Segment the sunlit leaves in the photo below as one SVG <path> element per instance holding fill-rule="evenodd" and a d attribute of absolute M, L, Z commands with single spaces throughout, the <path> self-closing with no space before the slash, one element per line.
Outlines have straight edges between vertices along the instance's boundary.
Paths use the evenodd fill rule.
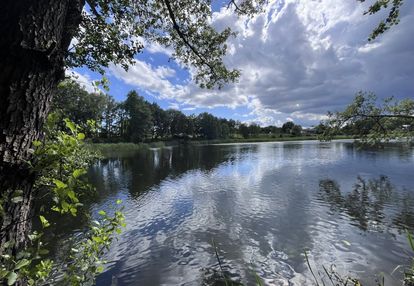
<path fill-rule="evenodd" d="M 26 266 L 30 264 L 30 260 L 26 259 L 21 259 L 23 260 L 18 261 L 15 266 L 15 270 L 21 269 L 21 268 Z"/>
<path fill-rule="evenodd" d="M 85 138 L 85 134 L 83 133 L 78 133 L 77 135 L 77 139 L 80 140 L 84 140 Z"/>
<path fill-rule="evenodd" d="M 85 134 L 81 132 L 80 127 L 68 119 L 64 120 L 66 129 L 65 131 L 56 128 L 57 116 L 51 113 L 46 124 L 44 141 L 33 141 L 34 150 L 34 158 L 30 165 L 39 175 L 34 187 L 37 192 L 41 191 L 43 199 L 47 200 L 47 204 L 40 207 L 41 213 L 38 217 L 41 227 L 41 231 L 34 231 L 28 235 L 28 246 L 17 253 L 10 251 L 16 243 L 10 240 L 2 245 L 2 254 L 0 258 L 0 283 L 12 285 L 23 279 L 27 285 L 48 285 L 51 277 L 52 272 L 57 280 L 61 280 L 65 277 L 69 279 L 64 285 L 84 285 L 94 280 L 95 276 L 103 270 L 102 254 L 108 249 L 115 233 L 120 233 L 121 227 L 125 225 L 124 218 L 119 209 L 110 215 L 105 212 L 101 212 L 100 222 L 91 226 L 86 232 L 84 239 L 73 242 L 72 249 L 77 249 L 77 254 L 68 256 L 64 263 L 58 264 L 44 257 L 49 253 L 46 245 L 42 242 L 43 231 L 52 226 L 47 217 L 51 210 L 63 214 L 77 216 L 83 206 L 80 200 L 86 194 L 90 195 L 92 189 L 85 180 L 86 169 L 96 156 L 84 147 Z M 9 199 L 14 203 L 21 203 L 24 199 L 22 190 L 16 190 Z M 87 125 L 95 126 L 95 122 L 91 121 Z"/>
<path fill-rule="evenodd" d="M 98 212 L 101 219 L 93 221 L 89 230 L 82 242 L 75 247 L 72 247 L 69 259 L 77 262 L 69 265 L 63 279 L 67 284 L 74 285 L 83 285 L 83 283 L 93 281 L 94 276 L 102 272 L 104 269 L 103 265 L 105 262 L 99 259 L 112 243 L 114 233 L 121 233 L 121 227 L 125 227 L 125 219 L 122 213 L 122 208 L 118 210 L 114 210 L 114 214 L 111 216 L 102 210 Z"/>
<path fill-rule="evenodd" d="M 53 181 L 57 189 L 63 189 L 67 188 L 67 184 L 66 184 L 61 181 L 57 179 L 53 179 Z"/>
<path fill-rule="evenodd" d="M 7 278 L 7 285 L 14 285 L 14 284 L 16 281 L 18 277 L 18 276 L 15 272 L 12 272 L 8 273 L 8 274 L 6 278 Z"/>
<path fill-rule="evenodd" d="M 75 169 L 72 174 L 74 178 L 78 178 L 86 173 L 86 170 L 84 169 Z"/>
<path fill-rule="evenodd" d="M 50 224 L 46 218 L 44 216 L 40 215 L 39 218 L 41 222 L 43 228 L 46 228 L 50 226 Z"/>

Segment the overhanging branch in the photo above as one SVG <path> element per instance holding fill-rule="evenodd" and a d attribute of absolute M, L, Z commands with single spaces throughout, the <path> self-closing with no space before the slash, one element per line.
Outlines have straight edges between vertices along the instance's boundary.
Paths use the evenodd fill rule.
<path fill-rule="evenodd" d="M 197 49 L 188 41 L 187 37 L 181 30 L 176 20 L 176 18 L 172 8 L 169 0 L 164 0 L 164 2 L 167 8 L 169 16 L 173 24 L 173 27 L 182 41 L 184 42 L 187 47 L 189 47 L 192 52 L 201 60 L 202 64 L 203 64 L 209 67 L 212 72 L 215 73 L 213 66 L 211 66 L 205 58 L 205 57 L 201 55 Z"/>

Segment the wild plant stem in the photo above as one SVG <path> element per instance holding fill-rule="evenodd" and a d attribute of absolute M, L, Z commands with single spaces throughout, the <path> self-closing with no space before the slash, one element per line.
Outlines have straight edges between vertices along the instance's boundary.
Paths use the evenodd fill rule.
<path fill-rule="evenodd" d="M 317 279 L 313 271 L 308 258 L 306 250 L 305 249 L 304 253 L 306 261 L 312 275 L 313 276 L 317 286 L 319 286 L 319 284 Z"/>

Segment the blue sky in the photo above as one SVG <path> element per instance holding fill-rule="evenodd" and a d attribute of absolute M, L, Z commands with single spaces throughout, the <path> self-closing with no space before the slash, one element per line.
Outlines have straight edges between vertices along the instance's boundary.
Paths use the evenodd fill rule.
<path fill-rule="evenodd" d="M 368 42 L 367 38 L 374 27 L 384 17 L 384 13 L 372 16 L 362 16 L 367 4 L 363 5 L 356 1 L 322 0 L 318 1 L 300 0 L 274 0 L 269 2 L 264 12 L 251 19 L 236 17 L 230 9 L 221 8 L 221 1 L 215 1 L 212 23 L 218 30 L 229 27 L 238 32 L 238 37 L 230 39 L 228 43 L 229 49 L 224 61 L 228 67 L 241 69 L 242 73 L 238 83 L 228 85 L 221 90 L 202 90 L 190 81 L 190 72 L 182 69 L 177 63 L 169 59 L 171 51 L 155 44 L 146 44 L 143 53 L 136 56 L 136 63 L 126 72 L 119 67 L 111 66 L 107 69 L 107 76 L 110 82 L 110 94 L 119 101 L 124 100 L 128 91 L 135 89 L 150 102 L 157 102 L 161 107 L 179 109 L 187 114 L 198 113 L 206 111 L 220 117 L 231 118 L 245 122 L 254 122 L 264 125 L 281 125 L 289 119 L 304 126 L 316 125 L 323 118 L 327 111 L 339 110 L 351 102 L 355 93 L 361 90 L 375 92 L 381 99 L 392 95 L 398 98 L 414 97 L 414 42 L 412 38 L 414 31 L 414 1 L 406 1 L 402 7 L 401 23 L 373 42 Z M 83 86 L 90 89 L 90 82 L 101 77 L 84 68 L 74 70 Z"/>

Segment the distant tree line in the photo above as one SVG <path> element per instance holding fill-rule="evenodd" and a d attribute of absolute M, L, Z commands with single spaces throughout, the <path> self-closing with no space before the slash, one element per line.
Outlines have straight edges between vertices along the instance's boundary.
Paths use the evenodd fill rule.
<path fill-rule="evenodd" d="M 287 122 L 281 127 L 272 126 L 262 127 L 255 123 L 247 124 L 231 119 L 219 118 L 209 113 L 205 112 L 198 115 L 186 115 L 179 110 L 171 109 L 164 110 L 156 103 L 148 102 L 134 90 L 129 92 L 124 102 L 116 102 L 113 97 L 102 92 L 90 93 L 85 90 L 75 81 L 67 80 L 58 87 L 52 103 L 52 111 L 57 113 L 64 118 L 68 118 L 82 127 L 89 120 L 95 120 L 98 132 L 88 135 L 96 141 L 103 142 L 138 142 L 175 139 L 208 139 L 247 138 L 270 137 L 293 137 L 302 135 L 302 127 L 291 122 Z"/>

